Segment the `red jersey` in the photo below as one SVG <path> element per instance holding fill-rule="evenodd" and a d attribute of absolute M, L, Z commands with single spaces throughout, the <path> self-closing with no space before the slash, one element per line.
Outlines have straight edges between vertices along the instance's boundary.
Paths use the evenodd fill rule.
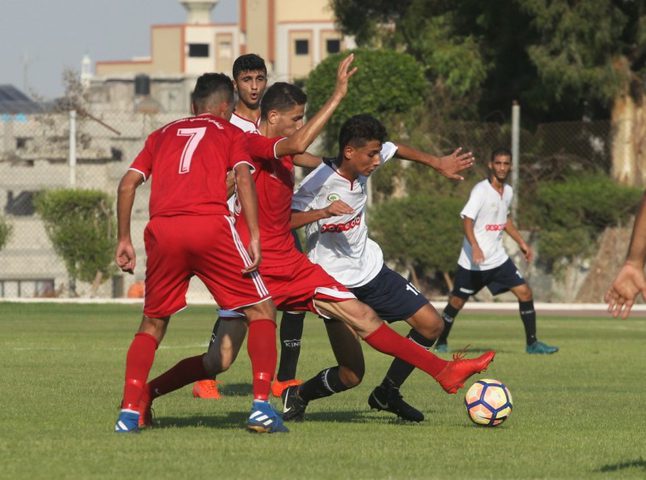
<path fill-rule="evenodd" d="M 242 162 L 251 164 L 251 159 L 246 148 L 246 140 L 243 132 L 225 120 L 210 114 L 205 114 L 175 121 L 150 134 L 143 149 L 129 168 L 139 172 L 146 178 L 152 175 L 152 181 L 149 208 L 150 217 L 184 215 L 228 215 L 226 180 L 227 171 Z"/>
<path fill-rule="evenodd" d="M 254 177 L 258 201 L 258 216 L 263 262 L 291 262 L 286 255 L 295 252 L 294 241 L 290 229 L 291 205 L 294 186 L 294 169 L 292 155 L 276 159 L 275 152 L 275 145 L 284 137 L 268 138 L 256 133 L 246 133 L 247 144 L 254 168 Z M 240 235 L 244 242 L 248 242 L 248 230 L 244 217 L 240 215 L 236 218 L 239 229 Z"/>

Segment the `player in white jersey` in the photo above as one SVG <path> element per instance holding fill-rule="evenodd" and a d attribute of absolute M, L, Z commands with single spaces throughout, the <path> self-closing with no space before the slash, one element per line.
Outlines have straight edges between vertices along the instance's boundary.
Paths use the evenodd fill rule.
<path fill-rule="evenodd" d="M 526 337 L 526 352 L 532 354 L 550 354 L 558 351 L 558 347 L 547 345 L 536 338 L 536 315 L 534 307 L 532 291 L 503 247 L 503 233 L 507 232 L 519 246 L 528 262 L 532 261 L 533 253 L 531 248 L 524 240 L 509 217 L 509 213 L 513 195 L 512 187 L 505 182 L 511 167 L 511 153 L 505 149 L 497 149 L 492 154 L 488 165 L 490 172 L 489 177 L 474 186 L 467 203 L 461 212 L 465 233 L 453 289 L 443 313 L 444 330 L 435 347 L 437 351 L 448 351 L 447 339 L 456 317 L 470 296 L 475 294 L 486 286 L 495 295 L 510 291 L 518 298 L 520 315 L 524 326 Z"/>
<path fill-rule="evenodd" d="M 387 132 L 379 121 L 368 115 L 357 115 L 344 123 L 339 134 L 339 156 L 322 164 L 303 180 L 293 198 L 292 227 L 306 225 L 307 247 L 310 260 L 321 265 L 327 272 L 349 289 L 363 302 L 372 307 L 382 319 L 388 322 L 405 320 L 413 327 L 407 338 L 429 350 L 443 327 L 442 319 L 427 299 L 408 281 L 385 265 L 382 251 L 378 244 L 369 238 L 365 219 L 367 198 L 366 183 L 370 174 L 395 156 L 431 166 L 450 178 L 462 179 L 456 172 L 473 165 L 472 153 L 460 154 L 459 148 L 450 156 L 438 158 L 406 146 L 384 141 Z M 374 389 L 367 401 L 372 408 L 389 411 L 406 420 L 419 422 L 425 418 L 422 413 L 404 401 L 398 389 L 414 369 L 407 363 L 395 358 L 380 387 Z M 303 397 L 303 392 L 293 392 Z M 306 382 L 301 390 L 307 390 Z"/>
<path fill-rule="evenodd" d="M 264 61 L 260 56 L 253 54 L 246 54 L 238 57 L 233 64 L 233 76 L 235 89 L 238 97 L 230 122 L 245 132 L 257 132 L 260 121 L 260 103 L 267 86 L 267 69 Z M 280 324 L 280 337 L 281 351 L 279 368 L 276 378 L 272 384 L 272 393 L 278 397 L 287 386 L 301 383 L 295 379 L 297 363 L 299 357 L 305 312 L 283 312 Z M 220 395 L 217 385 L 217 380 L 208 380 L 196 381 L 193 387 L 193 396 L 200 398 L 219 399 Z M 211 342 L 216 341 L 220 318 L 240 317 L 239 312 L 221 310 L 212 331 Z M 297 165 L 312 167 L 319 164 L 311 164 L 307 155 L 303 155 L 300 162 L 294 161 Z M 235 211 L 236 200 L 235 195 L 229 198 L 229 207 L 231 211 Z"/>

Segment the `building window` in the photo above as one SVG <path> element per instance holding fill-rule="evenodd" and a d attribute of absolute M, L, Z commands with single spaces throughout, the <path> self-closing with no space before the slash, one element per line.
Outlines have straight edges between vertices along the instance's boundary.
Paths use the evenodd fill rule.
<path fill-rule="evenodd" d="M 209 57 L 209 44 L 204 44 L 192 43 L 188 45 L 188 53 L 189 57 Z"/>
<path fill-rule="evenodd" d="M 326 49 L 328 54 L 334 54 L 340 52 L 340 40 L 338 39 L 328 39 L 326 42 Z"/>
<path fill-rule="evenodd" d="M 299 40 L 295 40 L 295 54 L 298 55 L 308 55 L 309 53 L 309 41 L 306 39 L 297 39 Z"/>

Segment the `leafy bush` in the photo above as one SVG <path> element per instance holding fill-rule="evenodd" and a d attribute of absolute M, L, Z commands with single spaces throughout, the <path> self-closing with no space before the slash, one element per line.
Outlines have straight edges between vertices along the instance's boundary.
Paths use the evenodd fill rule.
<path fill-rule="evenodd" d="M 533 215 L 540 229 L 539 244 L 540 259 L 552 267 L 560 259 L 570 260 L 577 255 L 589 253 L 596 245 L 596 239 L 606 227 L 615 226 L 627 221 L 638 205 L 642 193 L 641 189 L 620 186 L 604 175 L 596 174 L 569 178 L 565 181 L 544 183 L 538 186 Z"/>
<path fill-rule="evenodd" d="M 358 67 L 357 73 L 351 78 L 348 94 L 336 111 L 333 117 L 328 123 L 325 130 L 325 146 L 328 154 L 336 154 L 336 148 L 338 133 L 343 122 L 353 115 L 364 113 L 373 115 L 388 127 L 399 124 L 400 116 L 409 116 L 414 108 L 422 106 L 425 92 L 429 88 L 423 73 L 423 68 L 412 56 L 390 50 L 376 50 L 356 49 L 355 54 L 354 66 Z M 344 52 L 326 57 L 310 74 L 306 83 L 306 89 L 309 101 L 308 111 L 312 114 L 318 111 L 327 100 L 333 91 L 336 80 L 336 72 L 338 64 L 350 52 Z"/>
<path fill-rule="evenodd" d="M 4 248 L 8 242 L 12 231 L 12 226 L 8 223 L 4 217 L 0 216 L 0 251 Z"/>
<path fill-rule="evenodd" d="M 113 201 L 106 193 L 96 190 L 61 189 L 46 191 L 37 196 L 35 204 L 37 212 L 43 219 L 46 231 L 57 254 L 63 259 L 70 278 L 70 292 L 75 294 L 74 287 L 76 279 L 97 284 L 105 280 L 112 269 L 112 256 L 116 244 L 114 218 L 112 206 Z"/>
<path fill-rule="evenodd" d="M 459 216 L 464 200 L 460 198 L 422 194 L 403 198 L 387 200 L 371 210 L 369 220 L 373 236 L 382 248 L 386 259 L 395 261 L 401 265 L 431 276 L 437 271 L 446 273 L 454 270 L 460 249 L 463 233 Z"/>

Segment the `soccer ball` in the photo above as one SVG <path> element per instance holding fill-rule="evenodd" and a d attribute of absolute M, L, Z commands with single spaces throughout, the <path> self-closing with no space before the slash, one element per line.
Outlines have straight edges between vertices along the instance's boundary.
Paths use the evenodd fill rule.
<path fill-rule="evenodd" d="M 502 382 L 492 379 L 482 379 L 475 382 L 468 390 L 465 395 L 465 404 L 468 416 L 475 424 L 485 426 L 494 427 L 499 425 L 505 421 L 511 413 L 513 407 L 511 394 L 508 389 Z"/>

